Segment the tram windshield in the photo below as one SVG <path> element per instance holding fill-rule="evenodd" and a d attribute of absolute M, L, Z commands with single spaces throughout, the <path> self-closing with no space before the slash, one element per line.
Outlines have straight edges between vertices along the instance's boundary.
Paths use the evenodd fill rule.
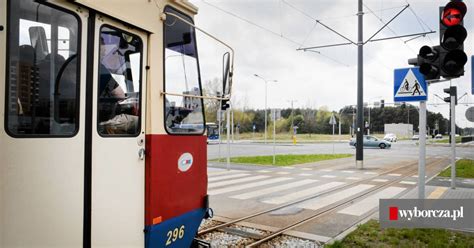
<path fill-rule="evenodd" d="M 184 95 L 182 96 L 166 95 L 165 100 L 165 124 L 167 132 L 173 134 L 202 134 L 204 131 L 204 123 L 203 102 L 201 98 L 192 97 L 188 96 L 202 96 L 199 67 L 198 62 L 198 57 L 195 39 L 195 32 L 194 28 L 177 18 L 168 14 L 164 24 L 165 58 L 165 92 L 171 92 Z M 192 23 L 191 18 L 177 11 L 170 7 L 166 7 L 164 12 L 176 14 Z"/>

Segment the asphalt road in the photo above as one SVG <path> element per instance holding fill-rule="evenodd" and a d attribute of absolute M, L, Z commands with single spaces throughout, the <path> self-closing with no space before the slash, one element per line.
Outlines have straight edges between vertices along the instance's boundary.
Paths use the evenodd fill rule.
<path fill-rule="evenodd" d="M 304 144 L 275 144 L 275 154 L 325 154 L 340 153 L 355 154 L 355 148 L 348 145 L 348 141 L 343 143 L 326 143 Z M 369 157 L 378 156 L 383 156 L 388 158 L 392 158 L 396 160 L 408 158 L 411 159 L 417 159 L 419 150 L 418 146 L 415 141 L 399 141 L 392 144 L 392 148 L 383 150 L 378 148 L 365 148 L 363 153 Z M 238 142 L 230 144 L 230 157 L 244 156 L 272 155 L 274 147 L 271 143 L 267 144 L 247 142 Z M 446 145 L 427 145 L 426 151 L 427 157 L 438 156 L 450 156 L 451 152 L 451 148 Z M 210 144 L 208 147 L 208 159 L 215 159 L 219 157 L 225 158 L 227 154 L 227 144 Z M 474 159 L 474 144 L 466 147 L 457 147 L 456 151 L 459 158 L 467 158 Z"/>

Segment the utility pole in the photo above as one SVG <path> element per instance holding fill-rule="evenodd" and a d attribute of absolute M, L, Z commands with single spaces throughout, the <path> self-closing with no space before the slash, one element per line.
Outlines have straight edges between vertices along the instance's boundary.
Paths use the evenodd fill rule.
<path fill-rule="evenodd" d="M 384 38 L 379 38 L 375 39 L 374 37 L 384 29 L 404 11 L 410 6 L 407 5 L 377 31 L 369 38 L 364 43 L 363 38 L 363 0 L 358 0 L 358 10 L 357 14 L 358 18 L 358 37 L 357 44 L 345 36 L 326 25 L 319 20 L 315 19 L 316 23 L 319 24 L 348 41 L 349 42 L 344 43 L 316 46 L 303 48 L 299 48 L 296 50 L 311 51 L 314 49 L 350 45 L 356 45 L 358 49 L 357 78 L 357 113 L 356 140 L 357 145 L 356 148 L 356 167 L 363 169 L 363 142 L 364 122 L 363 99 L 363 46 L 370 42 L 375 42 L 414 36 L 426 36 L 424 35 L 435 33 L 435 31 L 430 31 L 412 34 L 396 36 Z"/>
<path fill-rule="evenodd" d="M 268 80 L 262 77 L 257 74 L 254 74 L 254 76 L 259 78 L 263 80 L 264 80 L 265 84 L 265 109 L 264 111 L 265 115 L 265 119 L 264 136 L 264 143 L 267 144 L 267 86 L 268 82 L 279 82 L 276 80 Z"/>
<path fill-rule="evenodd" d="M 358 54 L 357 77 L 358 77 L 357 84 L 357 117 L 356 140 L 356 167 L 362 169 L 363 169 L 363 127 L 364 123 L 363 110 L 363 44 L 364 46 L 363 37 L 363 0 L 358 0 L 358 14 L 357 12 L 358 20 L 358 40 L 357 44 L 358 50 Z"/>

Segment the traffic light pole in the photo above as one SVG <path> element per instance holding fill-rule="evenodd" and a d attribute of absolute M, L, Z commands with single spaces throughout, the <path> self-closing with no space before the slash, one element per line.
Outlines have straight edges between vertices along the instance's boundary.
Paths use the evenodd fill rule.
<path fill-rule="evenodd" d="M 456 131 L 455 124 L 455 108 L 456 100 L 457 95 L 451 94 L 450 108 L 451 110 L 451 130 L 450 134 L 451 138 L 451 148 L 452 152 L 451 165 L 451 188 L 454 189 L 456 188 L 455 177 L 456 179 L 456 142 L 455 135 Z"/>
<path fill-rule="evenodd" d="M 418 199 L 425 199 L 425 177 L 426 157 L 426 124 L 427 120 L 426 115 L 426 102 L 421 100 L 420 104 L 419 117 L 419 154 L 418 177 Z"/>
<path fill-rule="evenodd" d="M 357 74 L 358 78 L 357 83 L 358 87 L 357 90 L 357 116 L 356 139 L 356 167 L 362 169 L 363 169 L 363 127 L 364 123 L 363 116 L 364 111 L 363 110 L 363 47 L 364 43 L 363 38 L 363 0 L 358 0 L 358 40 L 357 44 L 358 50 L 358 59 Z"/>

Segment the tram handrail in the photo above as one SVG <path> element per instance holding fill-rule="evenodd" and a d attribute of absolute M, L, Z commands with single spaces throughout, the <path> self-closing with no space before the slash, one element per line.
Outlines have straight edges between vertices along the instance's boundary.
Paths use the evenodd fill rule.
<path fill-rule="evenodd" d="M 219 100 L 228 100 L 230 99 L 230 95 L 229 97 L 224 97 L 206 96 L 192 95 L 188 94 L 170 93 L 162 91 L 161 94 L 162 95 L 180 96 L 183 97 L 197 98 L 202 99 Z"/>

